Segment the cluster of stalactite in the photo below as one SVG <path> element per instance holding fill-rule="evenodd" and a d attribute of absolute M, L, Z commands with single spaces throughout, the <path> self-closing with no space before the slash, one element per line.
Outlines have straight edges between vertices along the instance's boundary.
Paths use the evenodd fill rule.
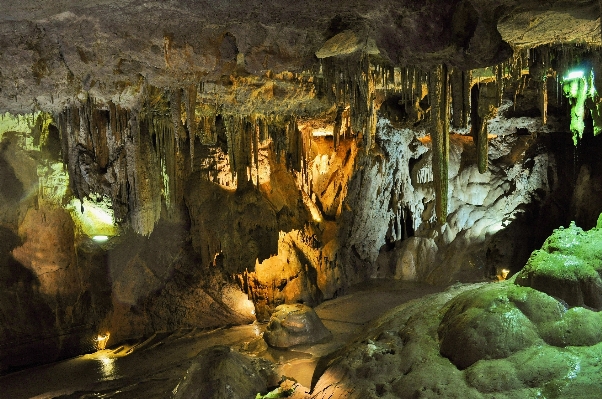
<path fill-rule="evenodd" d="M 362 137 L 367 151 L 373 146 L 376 129 L 376 115 L 378 108 L 376 101 L 376 80 L 371 67 L 369 56 L 361 54 L 342 58 L 327 58 L 323 60 L 321 86 L 317 88 L 338 106 L 337 119 L 335 125 L 334 140 L 338 144 L 340 134 L 353 133 Z M 348 120 L 344 116 L 345 109 L 349 109 Z M 342 129 L 344 121 L 351 129 Z"/>
<path fill-rule="evenodd" d="M 577 45 L 573 46 L 545 45 L 530 50 L 531 67 L 530 72 L 531 76 L 541 82 L 541 86 L 539 98 L 539 106 L 542 113 L 542 122 L 546 124 L 549 86 L 554 87 L 556 105 L 560 107 L 564 105 L 570 106 L 571 122 L 570 128 L 573 135 L 574 144 L 577 145 L 583 134 L 585 126 L 584 119 L 587 112 L 593 119 L 593 135 L 598 135 L 602 130 L 602 101 L 595 88 L 602 86 L 602 57 L 599 46 L 586 45 L 582 46 Z M 555 79 L 555 85 L 548 85 L 546 81 L 551 78 Z M 577 75 L 572 77 L 572 73 Z"/>
<path fill-rule="evenodd" d="M 157 161 L 157 155 L 148 133 L 150 127 L 137 110 L 126 110 L 110 102 L 107 106 L 98 106 L 91 98 L 80 105 L 69 107 L 54 117 L 61 135 L 63 161 L 69 171 L 71 192 L 79 199 L 103 196 L 111 198 L 115 218 L 120 221 L 128 220 L 134 229 L 141 234 L 149 235 L 161 213 L 161 194 L 160 171 Z M 161 129 L 161 124 L 155 124 L 152 129 Z"/>
<path fill-rule="evenodd" d="M 245 184 L 252 176 L 251 169 L 259 167 L 259 149 L 270 140 L 277 161 L 285 163 L 288 170 L 293 170 L 301 173 L 305 181 L 309 175 L 307 174 L 311 135 L 300 131 L 297 124 L 297 119 L 294 115 L 282 116 L 275 116 L 253 115 L 249 116 L 227 115 L 223 117 L 226 130 L 231 171 L 238 185 Z M 257 175 L 259 179 L 259 171 L 257 168 Z M 255 184 L 259 185 L 259 180 Z"/>
<path fill-rule="evenodd" d="M 61 135 L 63 161 L 69 171 L 71 192 L 78 199 L 106 197 L 111 199 L 116 220 L 129 222 L 133 229 L 143 235 L 150 235 L 163 210 L 170 217 L 183 200 L 186 180 L 205 165 L 216 165 L 201 158 L 215 154 L 209 149 L 223 145 L 236 187 L 243 186 L 251 179 L 253 167 L 257 170 L 255 183 L 259 184 L 259 149 L 271 143 L 277 161 L 286 164 L 287 169 L 299 172 L 308 185 L 308 164 L 311 134 L 299 131 L 296 115 L 247 115 L 219 114 L 215 112 L 216 107 L 197 103 L 197 85 L 183 89 L 164 90 L 152 87 L 145 88 L 144 100 L 138 109 L 125 109 L 113 104 L 97 104 L 90 98 L 81 104 L 68 107 L 54 117 Z M 201 173 L 201 177 L 219 183 L 216 173 Z M 221 130 L 226 143 L 219 143 L 218 135 Z M 199 146 L 207 150 L 194 152 Z"/>
<path fill-rule="evenodd" d="M 322 73 L 318 81 L 318 92 L 324 95 L 337 106 L 333 136 L 335 148 L 338 144 L 341 136 L 354 135 L 362 138 L 362 142 L 368 152 L 375 142 L 377 118 L 377 113 L 382 101 L 382 96 L 378 97 L 377 92 L 382 92 L 385 97 L 389 93 L 399 95 L 411 122 L 419 122 L 425 119 L 428 110 L 421 109 L 420 102 L 426 97 L 429 73 L 413 66 L 396 67 L 389 65 L 383 65 L 366 54 L 355 54 L 345 57 L 334 57 L 322 59 Z"/>

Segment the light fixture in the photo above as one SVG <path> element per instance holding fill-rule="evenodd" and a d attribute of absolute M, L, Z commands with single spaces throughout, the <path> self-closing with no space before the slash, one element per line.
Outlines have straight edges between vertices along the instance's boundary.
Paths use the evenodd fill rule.
<path fill-rule="evenodd" d="M 577 70 L 569 72 L 568 77 L 567 75 L 564 79 L 565 81 L 569 80 L 580 79 L 584 77 L 584 72 L 581 70 Z"/>
<path fill-rule="evenodd" d="M 99 334 L 95 340 L 96 342 L 96 347 L 98 351 L 101 351 L 105 349 L 109 338 L 110 337 L 110 333 L 108 332 L 104 334 Z"/>
<path fill-rule="evenodd" d="M 108 241 L 109 237 L 105 235 L 95 235 L 97 236 L 93 236 L 92 239 L 97 242 L 104 242 Z"/>

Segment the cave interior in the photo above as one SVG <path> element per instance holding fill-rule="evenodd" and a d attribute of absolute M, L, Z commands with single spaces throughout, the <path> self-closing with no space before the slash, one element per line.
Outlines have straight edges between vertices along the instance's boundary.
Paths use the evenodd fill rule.
<path fill-rule="evenodd" d="M 48 2 L 3 0 L 0 16 L 0 391 L 12 398 L 435 398 L 598 398 L 602 390 L 602 211 L 602 122 L 602 2 L 590 0 L 400 0 L 304 1 L 97 0 Z"/>

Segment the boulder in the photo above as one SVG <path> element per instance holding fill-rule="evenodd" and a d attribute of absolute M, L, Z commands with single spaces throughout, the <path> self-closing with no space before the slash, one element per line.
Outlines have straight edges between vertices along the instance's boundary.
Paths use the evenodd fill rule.
<path fill-rule="evenodd" d="M 441 354 L 449 359 L 460 369 L 465 369 L 481 359 L 500 359 L 527 348 L 541 341 L 535 324 L 521 310 L 519 306 L 527 297 L 531 300 L 535 300 L 538 292 L 519 287 L 507 287 L 501 284 L 496 284 L 469 291 L 453 299 L 450 303 L 438 329 Z M 552 308 L 553 319 L 559 319 L 559 310 Z"/>
<path fill-rule="evenodd" d="M 174 399 L 243 399 L 254 398 L 257 393 L 265 392 L 268 387 L 268 381 L 272 369 L 263 361 L 246 356 L 226 346 L 214 346 L 201 351 L 189 367 L 185 375 L 176 388 Z"/>
<path fill-rule="evenodd" d="M 263 337 L 270 346 L 278 348 L 288 348 L 296 345 L 316 343 L 330 337 L 331 333 L 324 325 L 314 310 L 306 305 L 301 304 L 279 305 L 272 316 Z"/>

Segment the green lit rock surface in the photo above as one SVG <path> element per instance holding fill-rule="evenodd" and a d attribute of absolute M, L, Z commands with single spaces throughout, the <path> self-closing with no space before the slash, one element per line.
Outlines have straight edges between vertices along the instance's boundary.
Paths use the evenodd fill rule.
<path fill-rule="evenodd" d="M 463 369 L 482 359 L 504 358 L 514 353 L 540 343 L 536 325 L 519 308 L 520 304 L 530 299 L 540 299 L 525 289 L 518 289 L 500 284 L 466 292 L 453 300 L 450 304 L 440 325 L 438 331 L 441 342 L 441 354 L 449 358 L 456 366 Z M 548 306 L 549 315 L 555 318 L 559 316 L 558 310 Z"/>
<path fill-rule="evenodd" d="M 545 242 L 541 249 L 533 252 L 527 264 L 518 274 L 516 278 L 516 284 L 531 287 L 561 299 L 571 306 L 586 306 L 598 310 L 602 309 L 602 280 L 600 276 L 602 269 L 602 229 L 599 222 L 597 227 L 589 231 L 584 231 L 573 223 L 567 228 L 557 229 Z"/>
<path fill-rule="evenodd" d="M 599 313 L 583 308 L 567 309 L 564 303 L 542 292 L 507 281 L 501 283 L 462 285 L 455 286 L 442 293 L 429 296 L 403 305 L 393 310 L 366 328 L 366 332 L 353 343 L 321 361 L 314 376 L 315 385 L 312 398 L 419 398 L 594 398 L 602 391 L 600 372 L 602 320 Z"/>

